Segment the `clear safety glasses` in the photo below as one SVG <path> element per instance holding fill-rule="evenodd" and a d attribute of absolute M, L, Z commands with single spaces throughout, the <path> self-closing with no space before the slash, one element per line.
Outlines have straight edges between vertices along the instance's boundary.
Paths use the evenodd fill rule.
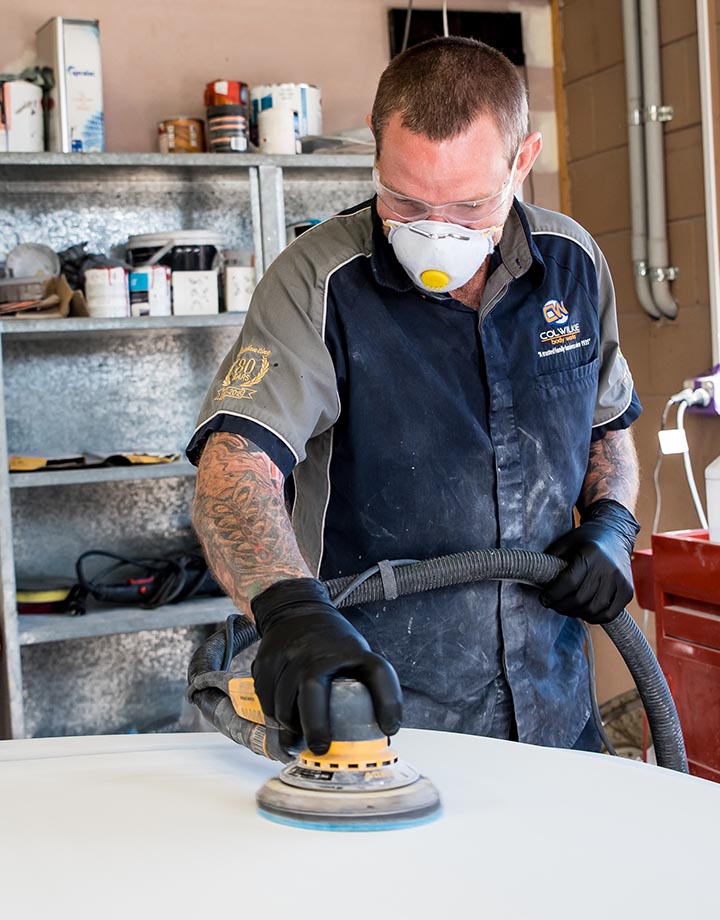
<path fill-rule="evenodd" d="M 374 189 L 379 198 L 392 213 L 404 221 L 421 221 L 433 216 L 440 216 L 452 223 L 470 227 L 492 221 L 498 210 L 506 201 L 511 190 L 515 169 L 514 163 L 511 174 L 497 193 L 488 197 L 471 201 L 454 202 L 438 205 L 432 205 L 422 200 L 405 196 L 386 187 L 381 181 L 377 167 L 373 168 L 372 177 Z"/>

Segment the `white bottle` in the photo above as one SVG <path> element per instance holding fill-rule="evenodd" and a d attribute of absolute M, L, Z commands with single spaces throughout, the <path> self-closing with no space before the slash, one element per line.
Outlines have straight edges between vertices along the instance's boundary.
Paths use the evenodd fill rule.
<path fill-rule="evenodd" d="M 710 541 L 720 543 L 720 456 L 707 466 L 705 471 L 707 504 L 709 531 L 709 537 Z"/>

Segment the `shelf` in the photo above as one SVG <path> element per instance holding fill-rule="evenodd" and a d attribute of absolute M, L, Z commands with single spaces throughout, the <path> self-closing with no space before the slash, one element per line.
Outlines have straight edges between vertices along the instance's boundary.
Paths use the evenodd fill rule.
<path fill-rule="evenodd" d="M 202 169 L 207 168 L 243 169 L 251 167 L 266 166 L 301 168 L 371 168 L 373 164 L 373 154 L 303 154 L 295 155 L 227 154 L 207 153 L 193 154 L 125 153 L 0 153 L 0 168 L 13 167 L 85 168 L 89 167 Z"/>
<path fill-rule="evenodd" d="M 91 483 L 111 482 L 156 479 L 178 477 L 188 477 L 196 475 L 196 468 L 188 461 L 178 461 L 169 463 L 75 469 L 53 470 L 9 473 L 10 489 L 54 486 L 77 485 Z"/>
<path fill-rule="evenodd" d="M 0 335 L 12 335 L 22 339 L 42 338 L 59 334 L 116 333 L 185 330 L 236 326 L 241 329 L 246 312 L 229 312 L 210 316 L 125 317 L 111 318 L 73 317 L 46 319 L 0 319 Z"/>
<path fill-rule="evenodd" d="M 234 604 L 226 597 L 193 600 L 150 610 L 136 607 L 108 608 L 91 612 L 81 616 L 70 616 L 55 614 L 22 614 L 18 616 L 18 631 L 20 645 L 25 646 L 57 641 L 70 640 L 187 626 L 220 624 L 230 614 L 237 611 Z"/>

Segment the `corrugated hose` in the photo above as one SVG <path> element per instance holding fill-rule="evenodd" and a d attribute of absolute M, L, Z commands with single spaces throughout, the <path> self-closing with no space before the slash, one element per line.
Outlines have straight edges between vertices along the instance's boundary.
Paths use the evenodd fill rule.
<path fill-rule="evenodd" d="M 564 561 L 548 554 L 524 550 L 487 549 L 454 554 L 421 561 L 403 560 L 379 563 L 361 574 L 328 580 L 325 585 L 336 606 L 341 607 L 393 599 L 398 596 L 423 592 L 437 588 L 488 580 L 517 581 L 540 587 L 553 580 L 566 566 Z M 627 611 L 623 610 L 615 619 L 602 626 L 623 658 L 635 682 L 646 712 L 658 766 L 684 773 L 688 772 L 687 758 L 678 715 L 665 677 L 646 638 Z M 226 671 L 233 657 L 258 639 L 253 624 L 245 617 L 235 614 L 224 628 L 211 636 L 195 653 L 189 667 L 189 695 L 206 718 L 231 737 L 238 732 L 238 726 L 230 732 L 228 699 L 217 687 L 204 687 L 203 673 Z M 604 734 L 601 724 L 597 729 Z"/>

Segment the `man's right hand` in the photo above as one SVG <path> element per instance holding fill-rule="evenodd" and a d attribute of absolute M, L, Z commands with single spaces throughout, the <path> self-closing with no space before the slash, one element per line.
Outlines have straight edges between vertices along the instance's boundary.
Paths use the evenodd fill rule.
<path fill-rule="evenodd" d="M 295 734 L 304 736 L 311 751 L 320 756 L 328 750 L 331 740 L 329 706 L 331 683 L 336 676 L 354 678 L 366 685 L 372 696 L 378 725 L 386 735 L 393 735 L 400 727 L 402 712 L 402 694 L 397 675 L 388 661 L 372 651 L 366 641 L 333 605 L 324 585 L 315 578 L 293 578 L 276 583 L 255 598 L 251 605 L 261 642 L 252 669 L 256 692 L 264 713 Z"/>

